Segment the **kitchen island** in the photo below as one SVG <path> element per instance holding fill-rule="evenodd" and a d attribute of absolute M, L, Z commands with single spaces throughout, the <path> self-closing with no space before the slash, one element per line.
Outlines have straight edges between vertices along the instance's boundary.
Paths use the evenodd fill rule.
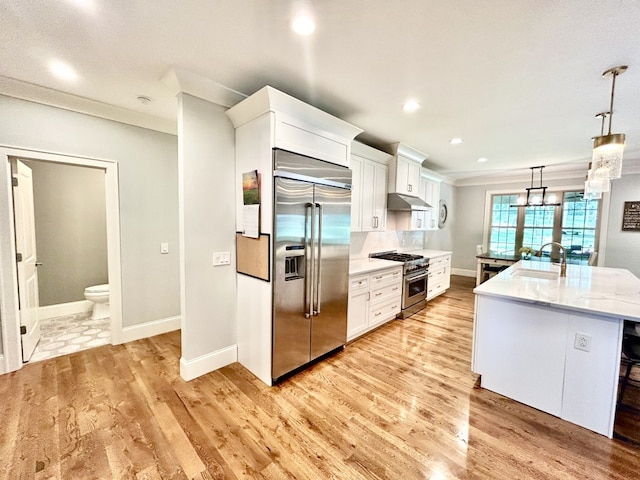
<path fill-rule="evenodd" d="M 473 341 L 472 370 L 482 376 L 480 386 L 612 438 L 615 413 L 624 320 L 640 322 L 640 280 L 627 270 L 569 264 L 566 277 L 559 277 L 559 265 L 522 260 L 474 289 L 476 296 Z"/>

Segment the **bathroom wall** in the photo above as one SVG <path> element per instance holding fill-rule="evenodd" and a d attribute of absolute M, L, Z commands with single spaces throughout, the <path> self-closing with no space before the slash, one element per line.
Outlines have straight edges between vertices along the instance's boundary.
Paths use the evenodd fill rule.
<path fill-rule="evenodd" d="M 94 168 L 45 162 L 24 160 L 24 163 L 32 169 L 33 176 L 37 258 L 42 264 L 38 269 L 38 281 L 40 305 L 44 306 L 84 300 L 83 292 L 86 286 L 108 283 L 106 217 L 104 170 Z"/>

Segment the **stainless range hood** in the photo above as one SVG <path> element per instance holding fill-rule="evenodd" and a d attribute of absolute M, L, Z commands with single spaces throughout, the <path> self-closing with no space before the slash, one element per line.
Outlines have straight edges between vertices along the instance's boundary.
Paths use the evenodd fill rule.
<path fill-rule="evenodd" d="M 397 193 L 389 193 L 387 201 L 387 210 L 402 211 L 427 210 L 433 207 L 418 197 Z"/>

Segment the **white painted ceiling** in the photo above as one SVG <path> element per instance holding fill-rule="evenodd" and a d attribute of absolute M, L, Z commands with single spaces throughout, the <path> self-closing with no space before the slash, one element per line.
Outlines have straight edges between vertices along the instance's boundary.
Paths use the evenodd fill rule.
<path fill-rule="evenodd" d="M 595 113 L 608 110 L 611 82 L 600 75 L 610 67 L 626 64 L 630 70 L 617 78 L 613 132 L 627 134 L 626 158 L 640 158 L 640 0 L 309 0 L 304 3 L 286 0 L 0 0 L 0 93 L 40 101 L 107 116 L 129 118 L 132 123 L 175 132 L 176 104 L 174 93 L 161 79 L 172 67 L 192 72 L 247 95 L 268 84 L 366 130 L 357 139 L 373 145 L 403 142 L 429 155 L 426 165 L 445 176 L 460 178 L 534 166 L 586 163 L 591 155 L 591 138 L 601 130 Z M 317 30 L 312 37 L 298 37 L 288 27 L 295 8 L 307 6 L 316 18 Z M 69 63 L 79 73 L 76 82 L 64 82 L 50 75 L 47 65 L 53 57 Z M 401 104 L 410 97 L 420 102 L 423 108 L 411 114 L 402 113 Z M 141 94 L 154 100 L 145 106 L 136 99 Z M 464 143 L 453 147 L 448 140 L 462 136 Z M 489 158 L 485 164 L 476 163 L 478 157 Z"/>

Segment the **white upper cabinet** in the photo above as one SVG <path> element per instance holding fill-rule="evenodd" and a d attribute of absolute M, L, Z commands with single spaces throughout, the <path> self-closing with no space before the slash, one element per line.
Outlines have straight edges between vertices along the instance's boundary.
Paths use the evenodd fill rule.
<path fill-rule="evenodd" d="M 438 216 L 440 196 L 440 182 L 436 180 L 422 176 L 421 180 L 420 197 L 428 204 L 432 207 L 428 212 L 428 218 L 425 219 L 425 230 L 438 230 Z"/>
<path fill-rule="evenodd" d="M 417 197 L 420 196 L 422 163 L 428 156 L 421 152 L 401 143 L 388 146 L 388 150 L 393 156 L 391 163 L 389 166 L 389 192 L 393 192 Z"/>
<path fill-rule="evenodd" d="M 386 227 L 386 211 L 388 164 L 391 160 L 391 156 L 358 142 L 353 142 L 351 147 L 352 191 L 351 226 L 351 231 L 384 231 Z"/>
<path fill-rule="evenodd" d="M 264 116 L 269 114 L 268 133 L 270 146 L 283 149 L 340 165 L 349 166 L 349 151 L 352 140 L 363 130 L 299 100 L 272 87 L 266 86 L 226 111 L 237 131 L 241 127 L 254 123 Z"/>

